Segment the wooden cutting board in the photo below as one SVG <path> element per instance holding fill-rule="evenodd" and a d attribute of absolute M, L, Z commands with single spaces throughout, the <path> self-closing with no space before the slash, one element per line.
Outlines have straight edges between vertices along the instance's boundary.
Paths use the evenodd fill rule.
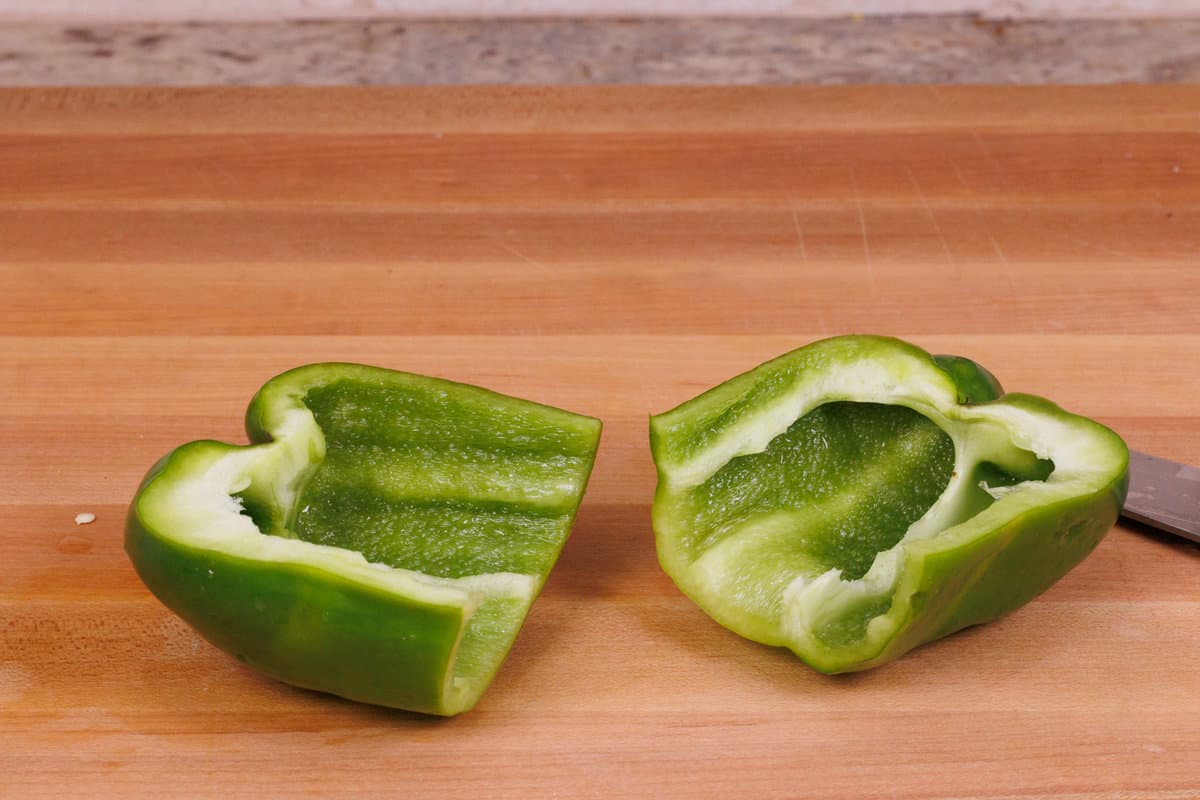
<path fill-rule="evenodd" d="M 1122 524 L 1087 561 L 1037 601 L 999 622 L 946 639 L 869 673 L 831 678 L 719 628 L 681 595 L 657 568 L 648 513 L 655 480 L 646 442 L 646 418 L 768 358 L 828 334 L 877 331 L 985 362 L 1009 388 L 1041 394 L 1114 427 L 1137 449 L 1200 464 L 1200 88 L 696 89 L 96 90 L 0 92 L 0 348 L 0 796 L 323 796 L 331 792 L 412 797 L 1190 798 L 1200 796 L 1200 548 Z M 571 540 L 506 665 L 476 711 L 448 721 L 367 707 L 273 683 L 206 644 L 145 591 L 121 550 L 124 511 L 143 472 L 172 446 L 198 437 L 244 441 L 240 417 L 254 389 L 285 367 L 337 358 L 450 377 L 602 417 L 607 424 L 596 471 Z"/>

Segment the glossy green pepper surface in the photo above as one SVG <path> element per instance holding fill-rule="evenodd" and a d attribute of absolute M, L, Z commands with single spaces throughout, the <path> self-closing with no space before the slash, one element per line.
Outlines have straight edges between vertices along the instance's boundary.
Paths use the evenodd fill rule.
<path fill-rule="evenodd" d="M 843 336 L 816 342 L 753 369 L 651 420 L 651 445 L 658 473 L 653 519 L 660 564 L 682 590 L 722 625 L 752 640 L 789 648 L 812 667 L 830 673 L 867 669 L 885 663 L 922 644 L 1005 614 L 1039 595 L 1093 550 L 1118 517 L 1127 487 L 1128 451 L 1120 438 L 1107 428 L 1031 395 L 1004 393 L 992 375 L 968 359 L 932 355 L 899 340 L 870 336 Z"/>
<path fill-rule="evenodd" d="M 370 703 L 440 715 L 453 715 L 474 706 L 500 666 L 566 540 L 593 464 L 602 425 L 597 420 L 462 384 L 353 364 L 316 364 L 289 371 L 269 381 L 252 400 L 246 418 L 249 447 L 204 440 L 179 447 L 151 468 L 131 505 L 125 547 L 146 587 L 209 641 L 263 672 L 292 684 Z"/>

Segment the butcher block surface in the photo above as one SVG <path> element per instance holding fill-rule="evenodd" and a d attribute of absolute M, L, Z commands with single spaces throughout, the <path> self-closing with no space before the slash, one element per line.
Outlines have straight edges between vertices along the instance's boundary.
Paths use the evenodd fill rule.
<path fill-rule="evenodd" d="M 885 333 L 984 362 L 1009 389 L 1040 394 L 1113 427 L 1133 448 L 1200 465 L 1200 87 L 1064 89 L 887 87 L 814 89 L 582 89 L 86 90 L 0 91 L 0 797 L 243 797 L 367 795 L 425 798 L 1025 798 L 1171 800 L 1200 797 L 1200 547 L 1123 522 L 1086 561 L 1040 598 L 1000 621 L 935 642 L 872 672 L 831 678 L 720 628 L 677 591 L 656 564 L 649 510 L 655 483 L 646 418 L 765 360 L 828 334 Z M 255 389 L 280 370 L 319 360 L 350 360 L 460 380 L 602 418 L 606 425 L 594 475 L 570 539 L 507 662 L 475 711 L 447 720 L 369 707 L 275 683 L 204 642 L 142 587 L 121 547 L 126 509 L 143 473 L 171 447 L 201 437 L 245 442 L 241 416 Z"/>

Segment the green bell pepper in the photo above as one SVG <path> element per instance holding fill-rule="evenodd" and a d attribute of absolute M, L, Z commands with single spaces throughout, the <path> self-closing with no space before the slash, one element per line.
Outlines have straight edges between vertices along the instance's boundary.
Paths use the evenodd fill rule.
<path fill-rule="evenodd" d="M 829 673 L 867 669 L 889 661 L 922 644 L 1008 613 L 1044 591 L 1093 550 L 1118 517 L 1127 487 L 1128 451 L 1120 438 L 1109 429 L 1028 394 L 1005 394 L 991 375 L 967 358 L 933 356 L 900 340 L 870 336 L 843 336 L 815 342 L 755 368 L 651 420 L 650 439 L 659 478 L 652 519 L 661 566 L 682 591 L 722 625 L 752 640 L 788 648 L 815 669 Z"/>
<path fill-rule="evenodd" d="M 316 364 L 288 371 L 264 385 L 247 408 L 248 447 L 203 440 L 176 448 L 149 471 L 129 510 L 125 547 L 139 575 L 154 594 L 209 641 L 265 673 L 286 682 L 368 703 L 449 716 L 472 708 L 499 668 L 566 540 L 593 464 L 602 424 L 595 419 L 443 380 L 353 364 Z"/>

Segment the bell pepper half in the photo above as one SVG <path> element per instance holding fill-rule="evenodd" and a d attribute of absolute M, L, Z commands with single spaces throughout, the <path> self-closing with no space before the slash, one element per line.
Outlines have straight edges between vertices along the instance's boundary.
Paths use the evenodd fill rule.
<path fill-rule="evenodd" d="M 315 364 L 288 371 L 265 384 L 250 403 L 246 417 L 249 447 L 202 440 L 182 446 L 164 457 L 145 477 L 129 510 L 125 547 L 142 581 L 161 601 L 215 645 L 263 672 L 288 683 L 368 703 L 440 715 L 460 713 L 474 706 L 505 658 L 568 535 L 593 464 L 602 425 L 598 420 L 449 381 L 354 364 Z"/>
<path fill-rule="evenodd" d="M 989 372 L 964 357 L 936 357 L 897 339 L 856 335 L 821 340 L 758 366 L 651 420 L 650 440 L 659 479 L 652 516 L 660 564 L 680 589 L 719 623 L 749 639 L 787 648 L 817 670 L 828 673 L 862 670 L 888 662 L 917 646 L 1010 612 L 1043 592 L 1093 550 L 1118 517 L 1127 489 L 1128 450 L 1115 432 L 1035 396 L 1004 392 Z"/>

